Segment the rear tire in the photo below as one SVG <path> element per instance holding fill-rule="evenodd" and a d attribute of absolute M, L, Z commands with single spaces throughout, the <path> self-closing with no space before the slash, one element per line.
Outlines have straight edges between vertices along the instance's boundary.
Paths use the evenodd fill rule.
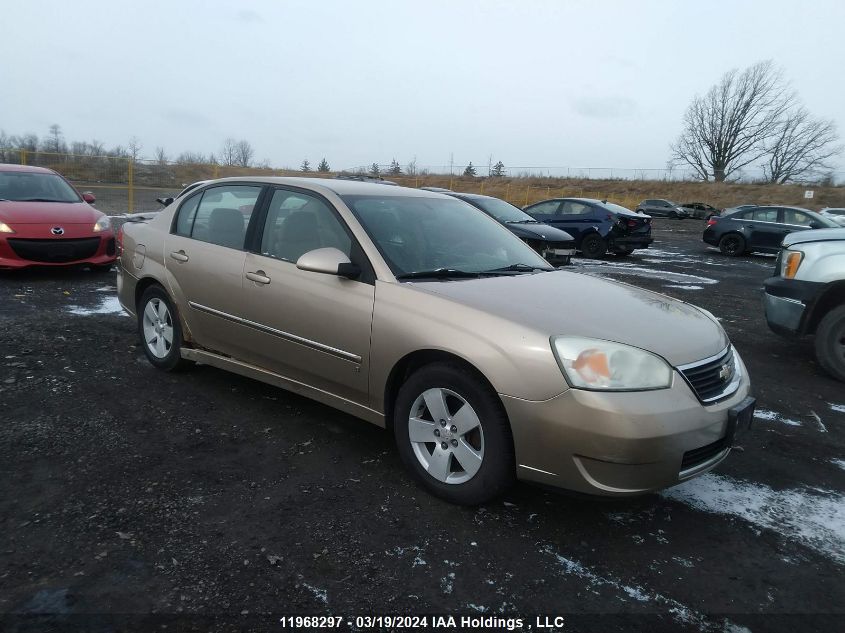
<path fill-rule="evenodd" d="M 161 286 L 153 285 L 144 291 L 138 305 L 138 330 L 141 346 L 150 363 L 157 368 L 166 371 L 177 371 L 192 366 L 192 362 L 181 358 L 181 349 L 183 341 L 180 321 L 174 304 Z"/>
<path fill-rule="evenodd" d="M 742 255 L 746 249 L 746 242 L 743 236 L 735 233 L 730 233 L 723 236 L 719 241 L 719 250 L 725 255 L 732 257 Z"/>
<path fill-rule="evenodd" d="M 429 492 L 450 502 L 463 505 L 477 505 L 487 502 L 506 491 L 515 481 L 515 461 L 512 435 L 505 411 L 498 397 L 484 381 L 463 366 L 450 363 L 434 363 L 417 370 L 400 388 L 394 411 L 394 434 L 399 454 L 405 466 Z"/>
<path fill-rule="evenodd" d="M 828 312 L 818 325 L 815 338 L 815 348 L 817 360 L 822 367 L 836 379 L 845 382 L 845 304 Z"/>
<path fill-rule="evenodd" d="M 588 258 L 598 258 L 604 255 L 607 250 L 607 243 L 601 236 L 596 233 L 591 233 L 583 237 L 580 248 L 583 255 Z"/>

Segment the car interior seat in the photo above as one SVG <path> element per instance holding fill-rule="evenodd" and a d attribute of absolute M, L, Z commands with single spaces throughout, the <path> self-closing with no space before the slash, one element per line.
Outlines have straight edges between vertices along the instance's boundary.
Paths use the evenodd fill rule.
<path fill-rule="evenodd" d="M 212 243 L 227 247 L 241 249 L 244 245 L 244 216 L 239 210 L 228 208 L 214 208 L 209 217 L 207 240 Z"/>

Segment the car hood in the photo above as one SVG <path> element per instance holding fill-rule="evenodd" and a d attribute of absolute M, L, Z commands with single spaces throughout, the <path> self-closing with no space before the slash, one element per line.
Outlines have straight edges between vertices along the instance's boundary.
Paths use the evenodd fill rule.
<path fill-rule="evenodd" d="M 722 326 L 709 313 L 690 304 L 627 284 L 579 273 L 558 270 L 544 273 L 449 281 L 412 282 L 416 289 L 445 297 L 460 304 L 534 329 L 549 337 L 562 334 L 609 340 L 645 349 L 660 355 L 675 366 L 694 362 L 719 354 L 729 343 Z"/>
<path fill-rule="evenodd" d="M 798 244 L 825 241 L 836 241 L 845 240 L 845 228 L 827 228 L 823 229 L 819 229 L 800 231 L 788 234 L 783 241 L 783 246 L 788 247 Z"/>
<path fill-rule="evenodd" d="M 568 233 L 564 231 L 540 222 L 536 223 L 507 223 L 506 225 L 509 230 L 520 238 L 533 239 L 541 239 L 552 242 L 561 242 L 574 241 L 572 236 Z"/>
<path fill-rule="evenodd" d="M 85 203 L 27 202 L 8 201 L 0 203 L 0 221 L 12 224 L 45 224 L 52 223 L 75 224 L 94 224 L 104 214 Z"/>

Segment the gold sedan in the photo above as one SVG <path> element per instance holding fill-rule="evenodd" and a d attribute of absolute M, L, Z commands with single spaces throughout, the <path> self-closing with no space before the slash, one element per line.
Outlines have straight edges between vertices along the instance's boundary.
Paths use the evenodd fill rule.
<path fill-rule="evenodd" d="M 429 491 L 456 503 L 477 504 L 499 495 L 517 478 L 594 494 L 627 495 L 668 487 L 713 468 L 729 454 L 736 429 L 750 424 L 754 405 L 747 370 L 717 320 L 707 312 L 686 303 L 619 283 L 554 268 L 496 221 L 462 201 L 434 192 L 352 181 L 309 178 L 232 178 L 206 182 L 180 196 L 152 220 L 129 223 L 121 228 L 118 291 L 122 306 L 136 318 L 143 349 L 151 364 L 166 371 L 197 361 L 288 389 L 391 430 L 405 466 Z"/>

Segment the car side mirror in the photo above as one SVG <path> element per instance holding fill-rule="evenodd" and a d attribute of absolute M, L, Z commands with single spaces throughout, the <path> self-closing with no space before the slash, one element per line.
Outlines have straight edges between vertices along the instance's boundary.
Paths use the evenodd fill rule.
<path fill-rule="evenodd" d="M 809 225 L 811 229 L 819 229 L 824 228 L 823 224 L 815 220 L 812 220 Z"/>
<path fill-rule="evenodd" d="M 96 198 L 93 193 L 89 191 L 90 192 L 83 192 L 82 197 L 85 202 L 89 204 L 93 204 L 96 202 Z"/>
<path fill-rule="evenodd" d="M 168 197 L 164 198 L 157 198 L 156 201 L 164 207 L 166 207 L 170 205 L 174 201 L 174 197 Z"/>
<path fill-rule="evenodd" d="M 300 256 L 296 263 L 297 269 L 349 278 L 354 279 L 360 276 L 361 272 L 360 268 L 351 262 L 347 255 L 332 246 L 309 251 Z"/>

